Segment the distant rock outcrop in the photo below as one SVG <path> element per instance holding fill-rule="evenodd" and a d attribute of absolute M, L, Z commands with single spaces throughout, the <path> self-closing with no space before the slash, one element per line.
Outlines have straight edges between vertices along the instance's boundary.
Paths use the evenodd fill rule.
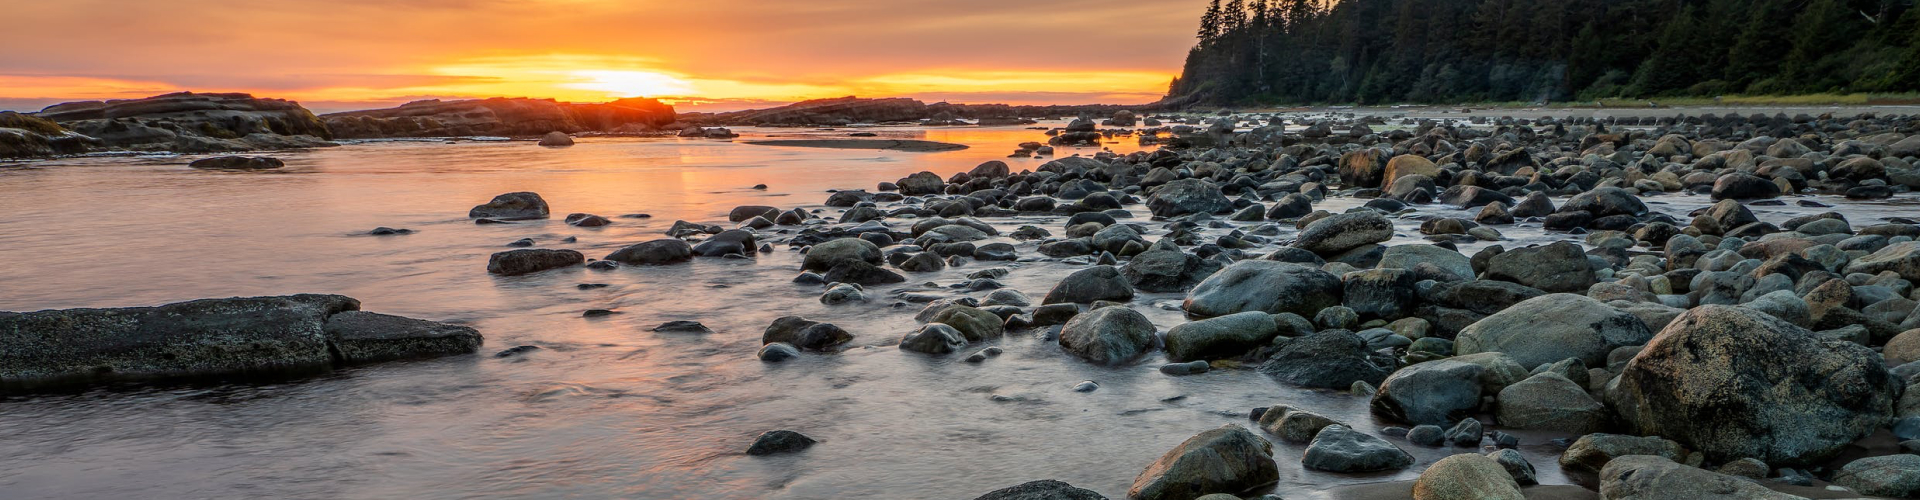
<path fill-rule="evenodd" d="M 957 125 L 959 119 L 975 120 L 979 125 L 1005 125 L 1035 123 L 1023 117 L 1047 117 L 1070 116 L 1086 113 L 1109 114 L 1122 110 L 1121 106 L 1101 105 L 1071 106 L 1015 106 L 1004 104 L 954 104 L 943 102 L 928 104 L 911 98 L 864 98 L 848 97 L 810 100 L 773 108 L 717 113 L 689 113 L 680 117 L 684 123 L 694 125 L 823 126 L 842 126 L 860 123 L 917 122 L 930 119 L 935 125 Z"/>
<path fill-rule="evenodd" d="M 206 153 L 329 146 L 333 137 L 324 123 L 296 102 L 279 99 L 258 98 L 242 93 L 203 93 L 181 92 L 140 99 L 72 102 L 54 105 L 34 114 L 37 118 L 53 122 L 67 130 L 97 140 L 85 143 L 93 149 Z"/>
<path fill-rule="evenodd" d="M 0 113 L 0 158 L 19 158 L 83 153 L 100 142 L 96 139 L 75 133 L 52 121 L 28 115 L 8 111 Z"/>
<path fill-rule="evenodd" d="M 507 98 L 451 101 L 429 100 L 411 102 L 395 108 L 335 113 L 323 116 L 326 124 L 338 138 L 346 139 L 408 137 L 503 136 L 512 137 L 539 137 L 554 132 L 573 134 L 585 132 L 624 133 L 653 132 L 674 121 L 676 116 L 672 107 L 654 99 L 632 98 L 597 104 L 562 103 L 551 99 Z"/>

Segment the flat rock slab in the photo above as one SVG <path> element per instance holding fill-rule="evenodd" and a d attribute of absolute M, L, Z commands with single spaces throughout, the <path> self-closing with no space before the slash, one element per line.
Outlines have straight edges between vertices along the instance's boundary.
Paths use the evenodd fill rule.
<path fill-rule="evenodd" d="M 792 140 L 773 140 L 745 141 L 746 144 L 773 146 L 802 147 L 840 149 L 855 149 L 888 150 L 914 152 L 935 152 L 965 150 L 970 146 L 959 144 L 919 140 L 872 140 L 850 139 L 794 139 Z"/>
<path fill-rule="evenodd" d="M 359 311 L 359 301 L 340 295 L 299 295 L 195 300 L 153 307 L 50 310 L 26 313 L 0 312 L 0 391 L 97 382 L 179 378 L 281 376 L 324 372 L 335 367 L 396 359 L 431 357 L 475 352 L 483 341 L 480 334 L 471 328 Z"/>

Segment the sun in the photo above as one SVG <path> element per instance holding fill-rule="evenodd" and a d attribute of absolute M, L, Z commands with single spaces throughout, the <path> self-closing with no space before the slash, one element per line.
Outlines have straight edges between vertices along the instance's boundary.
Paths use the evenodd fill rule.
<path fill-rule="evenodd" d="M 663 73 L 640 71 L 580 70 L 571 72 L 571 75 L 582 80 L 564 85 L 571 88 L 606 92 L 615 97 L 651 97 L 692 95 L 697 93 L 691 83 L 683 79 Z"/>

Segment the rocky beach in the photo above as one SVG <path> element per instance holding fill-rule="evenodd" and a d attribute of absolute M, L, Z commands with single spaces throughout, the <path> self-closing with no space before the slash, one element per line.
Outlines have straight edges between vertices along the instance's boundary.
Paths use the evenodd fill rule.
<path fill-rule="evenodd" d="M 11 233 L 8 310 L 65 309 L 0 315 L 0 374 L 13 435 L 4 485 L 42 494 L 66 476 L 57 463 L 116 466 L 111 450 L 137 449 L 212 464 L 311 442 L 325 452 L 286 459 L 286 474 L 374 473 L 368 482 L 299 486 L 280 473 L 245 472 L 204 484 L 165 480 L 134 469 L 88 492 L 107 495 L 140 485 L 161 496 L 225 496 L 264 482 L 291 496 L 447 496 L 449 484 L 403 471 L 438 471 L 491 485 L 486 491 L 661 498 L 1142 498 L 1899 498 L 1920 494 L 1920 407 L 1908 390 L 1920 337 L 1913 280 L 1920 279 L 1920 226 L 1911 216 L 1920 126 L 1911 109 L 1574 111 L 1507 116 L 1443 108 L 1113 115 L 1005 126 L 905 125 L 818 130 L 734 125 L 739 140 L 665 136 L 498 142 L 364 142 L 257 157 L 81 156 L 10 164 Z M 252 445 L 193 432 L 62 441 L 94 428 L 171 426 L 267 411 L 283 420 L 338 405 L 387 407 L 374 415 L 226 428 Z M 108 192 L 137 207 L 126 243 L 77 242 L 112 219 L 48 226 L 35 213 L 67 213 Z M 142 256 L 53 272 L 60 244 L 82 254 L 124 245 Z M 847 142 L 954 144 L 968 148 L 848 149 Z M 604 476 L 625 474 L 555 489 L 536 475 Z M 359 300 L 294 292 L 350 294 L 400 316 L 358 312 Z M 226 193 L 199 207 L 167 200 Z M 828 148 L 759 145 L 799 140 Z M 82 339 L 146 338 L 140 345 Z"/>

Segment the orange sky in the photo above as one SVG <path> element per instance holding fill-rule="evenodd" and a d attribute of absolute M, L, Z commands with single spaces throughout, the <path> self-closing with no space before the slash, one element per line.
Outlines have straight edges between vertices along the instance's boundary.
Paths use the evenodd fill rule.
<path fill-rule="evenodd" d="M 912 96 L 931 101 L 1031 104 L 1140 103 L 1158 99 L 1188 50 L 1204 0 L 698 0 L 252 0 L 0 0 L 6 26 L 0 33 L 0 109 L 34 110 L 61 101 L 141 97 L 175 90 L 236 91 L 293 99 L 322 112 L 390 106 L 426 97 L 532 96 L 586 102 L 633 96 L 706 98 L 718 104 L 680 103 L 680 109 L 725 108 L 834 96 Z"/>

